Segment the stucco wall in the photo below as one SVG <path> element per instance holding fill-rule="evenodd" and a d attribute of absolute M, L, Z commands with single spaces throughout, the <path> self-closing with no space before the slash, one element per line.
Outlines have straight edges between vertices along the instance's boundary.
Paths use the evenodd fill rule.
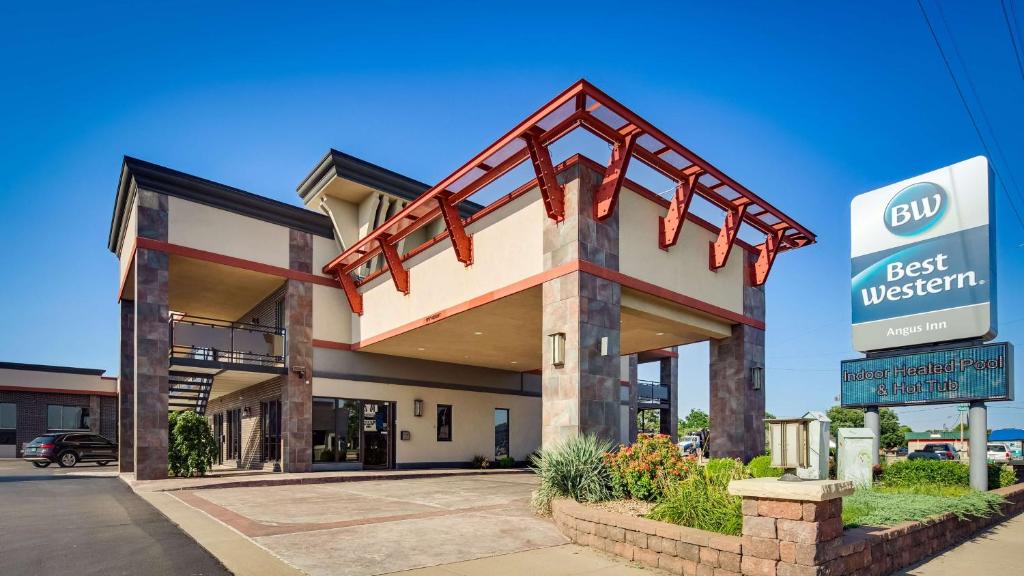
<path fill-rule="evenodd" d="M 289 232 L 288 228 L 175 197 L 168 196 L 168 242 L 174 244 L 285 268 L 289 267 Z"/>
<path fill-rule="evenodd" d="M 509 409 L 511 455 L 517 460 L 524 460 L 540 446 L 541 428 L 541 401 L 538 397 L 364 382 L 313 377 L 313 395 L 321 396 L 396 402 L 396 435 L 404 430 L 411 432 L 411 440 L 396 439 L 396 465 L 435 463 L 468 463 L 477 455 L 494 458 L 494 409 L 499 408 Z M 452 442 L 439 442 L 436 438 L 436 407 L 439 403 L 452 405 Z M 417 418 L 413 414 L 415 398 L 424 401 L 423 416 Z"/>
<path fill-rule="evenodd" d="M 118 257 L 119 257 L 119 279 L 122 284 L 124 280 L 133 258 L 135 249 L 137 234 L 137 206 L 134 199 L 128 208 L 129 212 L 127 222 L 125 229 L 125 234 Z"/>
<path fill-rule="evenodd" d="M 352 343 L 353 316 L 344 293 L 340 289 L 314 284 L 313 289 L 313 338 L 319 340 L 325 340 L 344 343 Z"/>
<path fill-rule="evenodd" d="M 656 285 L 738 313 L 743 313 L 742 289 L 743 285 L 743 260 L 740 248 L 735 247 L 726 265 L 715 272 L 708 269 L 709 243 L 716 241 L 716 234 L 692 222 L 686 222 L 681 231 L 678 243 L 667 251 L 659 248 L 659 216 L 665 216 L 665 208 L 636 193 L 624 188 L 620 196 L 620 236 L 619 241 L 620 271 L 625 274 Z"/>
<path fill-rule="evenodd" d="M 104 378 L 95 375 L 27 370 L 20 370 L 0 368 L 0 388 L 7 387 L 59 390 L 70 392 L 88 391 L 104 394 L 116 394 L 116 379 L 110 378 Z"/>
<path fill-rule="evenodd" d="M 516 200 L 467 227 L 467 232 L 473 235 L 474 265 L 467 267 L 457 260 L 450 242 L 446 239 L 408 261 L 406 265 L 410 272 L 411 293 L 407 295 L 397 291 L 388 273 L 369 283 L 363 294 L 364 307 L 368 311 L 360 320 L 357 338 L 366 339 L 542 272 L 542 219 L 544 215 L 539 194 L 525 194 Z"/>

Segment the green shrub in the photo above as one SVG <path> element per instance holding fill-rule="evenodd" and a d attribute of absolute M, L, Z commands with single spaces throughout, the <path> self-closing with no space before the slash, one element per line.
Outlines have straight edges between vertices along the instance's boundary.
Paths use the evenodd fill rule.
<path fill-rule="evenodd" d="M 180 477 L 203 476 L 210 469 L 217 455 L 217 445 L 210 427 L 205 418 L 192 411 L 170 412 L 168 424 L 169 428 L 168 461 L 170 474 Z"/>
<path fill-rule="evenodd" d="M 1017 483 L 1016 474 L 1013 467 L 1003 464 L 993 464 L 988 464 L 988 485 L 990 489 L 1000 488 L 1010 486 Z"/>
<path fill-rule="evenodd" d="M 514 458 L 506 455 L 498 459 L 496 462 L 497 467 L 502 468 L 511 468 L 515 467 L 516 463 Z"/>
<path fill-rule="evenodd" d="M 540 480 L 540 485 L 533 495 L 532 502 L 535 509 L 543 513 L 549 512 L 551 499 L 561 497 L 571 498 L 579 502 L 594 502 L 606 500 L 611 496 L 610 488 L 611 482 L 610 474 L 603 455 L 612 447 L 609 443 L 590 434 L 567 439 L 553 448 L 542 450 L 536 455 L 531 457 L 532 466 Z"/>
<path fill-rule="evenodd" d="M 950 512 L 962 519 L 972 517 L 986 517 L 998 512 L 1005 499 L 996 494 L 946 486 L 943 490 L 934 486 L 926 494 L 918 489 L 887 489 L 881 490 L 859 489 L 852 495 L 844 498 L 842 516 L 845 527 L 862 525 L 877 526 L 889 526 L 909 520 L 922 520 L 930 516 Z M 962 490 L 959 494 L 954 492 Z"/>
<path fill-rule="evenodd" d="M 931 484 L 942 486 L 961 486 L 966 487 L 970 486 L 968 466 L 959 462 L 930 460 L 906 460 L 889 464 L 882 473 L 881 480 L 886 486 L 898 487 Z"/>
<path fill-rule="evenodd" d="M 771 459 L 769 455 L 763 455 L 753 458 L 747 465 L 747 472 L 751 478 L 772 477 L 780 477 L 784 472 L 783 468 L 772 467 L 770 463 Z"/>
<path fill-rule="evenodd" d="M 669 487 L 664 498 L 658 503 L 648 516 L 653 519 L 704 530 L 733 535 L 740 535 L 742 528 L 741 498 L 729 494 L 727 489 L 730 481 L 747 477 L 745 469 L 739 461 L 728 459 L 711 459 L 704 467 L 699 467 L 683 480 Z"/>
<path fill-rule="evenodd" d="M 664 495 L 667 485 L 683 478 L 697 465 L 694 461 L 683 457 L 677 447 L 668 435 L 640 434 L 632 446 L 622 446 L 617 452 L 605 455 L 605 459 L 611 475 L 613 495 L 620 498 L 632 498 L 649 501 L 657 500 Z"/>

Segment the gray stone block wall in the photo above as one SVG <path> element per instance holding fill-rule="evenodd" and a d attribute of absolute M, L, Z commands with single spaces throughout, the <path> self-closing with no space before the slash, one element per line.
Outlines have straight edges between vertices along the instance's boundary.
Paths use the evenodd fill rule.
<path fill-rule="evenodd" d="M 136 252 L 135 265 L 135 281 L 134 426 L 134 468 L 136 479 L 143 480 L 167 478 L 168 457 L 168 357 L 169 343 L 168 320 L 168 255 L 162 252 L 139 247 Z M 143 190 L 138 190 L 138 236 L 163 241 L 167 241 L 168 203 L 165 195 Z"/>
<path fill-rule="evenodd" d="M 620 433 L 620 314 L 621 288 L 619 284 L 584 272 L 577 271 L 546 282 L 543 286 L 543 315 L 541 341 L 543 352 L 542 379 L 543 446 L 550 447 L 565 438 L 591 432 L 616 444 Z M 618 270 L 618 210 L 603 222 L 595 220 L 593 197 L 602 175 L 588 168 L 578 165 L 561 173 L 559 179 L 565 190 L 566 215 L 562 223 L 545 218 L 543 243 L 545 268 L 549 269 L 579 260 L 589 262 L 614 270 Z M 552 366 L 550 334 L 566 333 L 564 366 Z M 601 338 L 607 338 L 607 355 L 601 355 Z"/>
<path fill-rule="evenodd" d="M 287 363 L 288 373 L 284 379 L 281 390 L 282 412 L 283 472 L 305 472 L 311 470 L 312 458 L 312 387 L 313 367 L 312 324 L 313 305 L 312 296 L 312 283 L 288 279 L 285 290 L 285 324 L 287 339 Z M 290 269 L 310 273 L 312 266 L 312 236 L 308 233 L 290 230 Z"/>
<path fill-rule="evenodd" d="M 710 417 L 713 425 L 710 443 L 711 457 L 739 458 L 745 461 L 764 452 L 764 426 L 766 377 L 760 390 L 753 390 L 752 371 L 754 367 L 764 367 L 765 355 L 765 331 L 743 324 L 735 324 L 730 337 L 710 342 Z M 765 296 L 763 287 L 751 287 L 745 273 L 744 315 L 763 321 L 765 317 Z M 736 250 L 731 257 L 743 256 L 753 258 L 744 252 Z"/>
<path fill-rule="evenodd" d="M 134 383 L 135 357 L 135 305 L 134 300 L 123 299 L 120 303 L 121 314 L 120 331 L 120 362 L 118 384 L 117 412 L 119 425 L 116 436 L 118 444 L 119 468 L 120 473 L 129 473 L 134 472 Z"/>

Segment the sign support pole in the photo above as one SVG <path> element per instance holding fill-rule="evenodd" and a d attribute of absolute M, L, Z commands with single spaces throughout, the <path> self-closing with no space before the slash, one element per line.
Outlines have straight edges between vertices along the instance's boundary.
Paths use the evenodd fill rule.
<path fill-rule="evenodd" d="M 880 465 L 880 418 L 878 406 L 870 406 L 865 409 L 864 422 L 864 426 L 872 431 L 873 436 L 872 447 L 872 465 Z"/>
<path fill-rule="evenodd" d="M 980 491 L 988 491 L 987 458 L 987 408 L 984 401 L 971 401 L 969 415 L 969 468 L 970 484 L 973 489 Z"/>

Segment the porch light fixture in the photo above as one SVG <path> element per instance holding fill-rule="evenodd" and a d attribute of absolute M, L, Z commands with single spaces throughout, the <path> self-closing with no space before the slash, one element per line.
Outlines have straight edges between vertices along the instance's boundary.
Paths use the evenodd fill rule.
<path fill-rule="evenodd" d="M 763 367 L 757 366 L 751 367 L 751 381 L 753 390 L 760 390 L 763 385 L 763 380 L 764 376 L 763 371 Z"/>
<path fill-rule="evenodd" d="M 565 351 L 566 334 L 562 332 L 549 334 L 549 338 L 551 347 L 551 364 L 556 367 L 560 367 L 564 365 Z"/>
<path fill-rule="evenodd" d="M 423 401 L 420 399 L 414 399 L 414 417 L 421 417 L 423 414 Z"/>

